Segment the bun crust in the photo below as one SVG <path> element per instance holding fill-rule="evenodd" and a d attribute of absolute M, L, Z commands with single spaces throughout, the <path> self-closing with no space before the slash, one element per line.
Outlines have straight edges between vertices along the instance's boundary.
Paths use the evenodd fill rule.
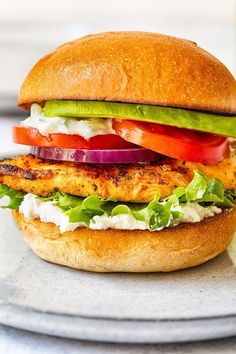
<path fill-rule="evenodd" d="M 227 247 L 231 240 L 236 229 L 236 208 L 234 208 L 195 224 L 183 224 L 172 229 L 166 229 L 159 232 L 139 231 L 104 230 L 95 231 L 83 228 L 79 228 L 72 232 L 60 233 L 59 229 L 53 224 L 41 222 L 40 220 L 26 220 L 23 215 L 16 211 L 13 212 L 15 220 L 23 235 L 26 242 L 36 254 L 44 260 L 78 269 L 97 272 L 167 272 L 190 267 L 198 265 L 211 259 L 223 252 Z"/>
<path fill-rule="evenodd" d="M 200 48 L 193 42 L 159 34 L 142 32 L 108 32 L 89 36 L 62 45 L 38 61 L 26 78 L 20 91 L 18 103 L 21 107 L 28 108 L 35 102 L 41 103 L 47 100 L 59 99 L 84 100 L 142 103 L 186 108 L 221 113 L 236 114 L 236 82 L 234 78 L 223 64 L 207 52 Z"/>

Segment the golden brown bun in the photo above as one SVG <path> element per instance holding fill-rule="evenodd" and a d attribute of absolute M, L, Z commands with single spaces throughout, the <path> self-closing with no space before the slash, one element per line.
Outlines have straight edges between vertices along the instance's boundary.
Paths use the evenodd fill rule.
<path fill-rule="evenodd" d="M 35 253 L 45 260 L 70 267 L 89 271 L 102 272 L 166 272 L 194 266 L 205 262 L 223 252 L 230 242 L 236 229 L 236 208 L 226 211 L 221 214 L 198 223 L 194 224 L 185 224 L 172 229 L 166 229 L 159 232 L 108 230 L 96 231 L 83 228 L 77 229 L 72 232 L 61 233 L 55 225 L 50 223 L 45 223 L 38 220 L 26 220 L 23 215 L 18 212 L 13 212 L 16 221 L 23 235 L 25 240 Z"/>
<path fill-rule="evenodd" d="M 194 42 L 154 33 L 136 32 L 109 32 L 89 36 L 64 44 L 38 61 L 26 78 L 21 88 L 18 103 L 21 107 L 28 108 L 34 102 L 43 102 L 47 100 L 58 99 L 87 100 L 101 100 L 119 102 L 128 102 L 180 107 L 221 113 L 236 114 L 236 82 L 234 78 L 223 64 L 207 52 L 197 46 Z"/>

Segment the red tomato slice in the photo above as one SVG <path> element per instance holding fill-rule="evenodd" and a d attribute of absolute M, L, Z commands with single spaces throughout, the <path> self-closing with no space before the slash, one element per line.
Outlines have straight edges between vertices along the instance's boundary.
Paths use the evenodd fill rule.
<path fill-rule="evenodd" d="M 72 149 L 76 148 L 79 149 L 96 150 L 119 149 L 123 149 L 138 148 L 133 144 L 128 142 L 121 138 L 120 136 L 112 134 L 98 135 L 91 138 L 87 140 L 82 137 L 78 135 L 54 134 L 50 134 L 47 136 L 41 135 L 37 128 L 33 128 L 27 127 L 13 126 L 13 141 L 16 143 L 25 145 L 45 147 L 54 147 Z"/>
<path fill-rule="evenodd" d="M 125 120 L 121 120 L 113 119 L 113 128 L 119 136 L 128 141 L 173 158 L 178 159 L 209 164 L 213 164 L 219 162 L 229 155 L 229 147 L 227 138 L 207 133 L 157 124 Z"/>

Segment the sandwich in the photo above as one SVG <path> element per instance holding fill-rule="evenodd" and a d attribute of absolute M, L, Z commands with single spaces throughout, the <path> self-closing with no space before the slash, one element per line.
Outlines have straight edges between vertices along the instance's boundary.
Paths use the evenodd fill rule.
<path fill-rule="evenodd" d="M 36 255 L 47 261 L 83 270 L 99 272 L 167 272 L 199 265 L 222 253 L 228 246 L 236 229 L 236 211 L 235 207 L 236 185 L 236 80 L 221 62 L 191 41 L 154 33 L 134 32 L 109 32 L 87 36 L 62 45 L 38 61 L 27 76 L 20 90 L 18 102 L 19 107 L 29 111 L 29 117 L 13 128 L 13 141 L 31 147 L 31 154 L 0 160 L 0 195 L 2 207 L 11 209 L 15 220 L 26 242 Z"/>

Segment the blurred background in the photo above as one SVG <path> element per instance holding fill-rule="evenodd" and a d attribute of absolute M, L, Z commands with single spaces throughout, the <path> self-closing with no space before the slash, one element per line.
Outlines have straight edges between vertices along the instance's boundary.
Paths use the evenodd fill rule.
<path fill-rule="evenodd" d="M 34 63 L 42 56 L 60 44 L 90 33 L 114 30 L 138 30 L 158 32 L 191 39 L 220 59 L 235 75 L 236 71 L 236 0 L 124 0 L 42 0 L 38 1 L 32 0 L 0 0 L 0 117 L 12 117 L 11 124 L 19 119 L 18 115 L 26 115 L 26 112 L 22 112 L 16 108 L 17 93 L 25 76 Z M 15 151 L 16 147 L 10 143 L 10 137 L 9 120 L 0 120 L 0 152 L 9 149 Z"/>

